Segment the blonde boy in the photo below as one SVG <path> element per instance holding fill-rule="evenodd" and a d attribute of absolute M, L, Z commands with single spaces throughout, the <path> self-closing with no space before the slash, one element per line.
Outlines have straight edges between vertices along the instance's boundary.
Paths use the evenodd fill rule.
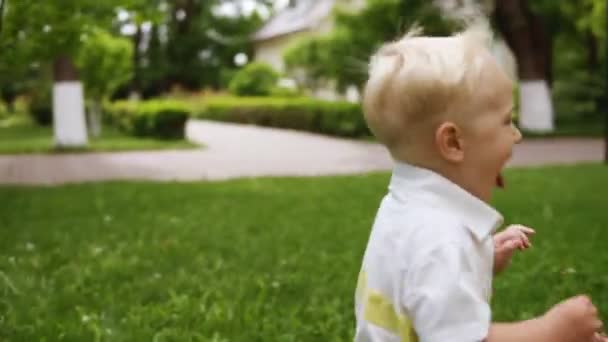
<path fill-rule="evenodd" d="M 558 304 L 541 317 L 516 323 L 492 323 L 489 303 L 492 290 L 492 276 L 506 267 L 515 250 L 528 248 L 533 230 L 522 226 L 511 226 L 497 235 L 496 230 L 503 222 L 502 216 L 488 204 L 494 187 L 504 185 L 501 171 L 510 157 L 513 145 L 521 140 L 521 134 L 511 121 L 513 84 L 497 64 L 486 47 L 491 38 L 483 25 L 476 25 L 453 37 L 419 37 L 411 33 L 398 41 L 386 44 L 372 57 L 364 98 L 365 117 L 372 132 L 389 150 L 395 162 L 388 193 L 380 205 L 364 256 L 356 294 L 356 310 L 357 324 L 355 341 L 488 342 L 579 342 L 606 341 L 599 333 L 602 326 L 595 307 L 586 296 L 578 296 Z"/>

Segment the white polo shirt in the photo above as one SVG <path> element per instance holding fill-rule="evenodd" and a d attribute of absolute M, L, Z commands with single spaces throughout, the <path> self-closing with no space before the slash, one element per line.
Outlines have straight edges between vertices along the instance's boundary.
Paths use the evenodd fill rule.
<path fill-rule="evenodd" d="M 375 220 L 364 256 L 358 282 L 355 303 L 357 323 L 355 341 L 359 342 L 370 341 L 471 342 L 485 340 L 491 321 L 490 299 L 492 283 L 494 248 L 492 234 L 503 222 L 502 216 L 490 206 L 447 179 L 432 171 L 398 162 L 394 169 L 388 193 L 382 201 Z"/>

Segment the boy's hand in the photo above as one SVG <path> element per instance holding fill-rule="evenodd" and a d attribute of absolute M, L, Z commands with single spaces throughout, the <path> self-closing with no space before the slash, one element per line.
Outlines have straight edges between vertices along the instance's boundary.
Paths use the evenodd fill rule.
<path fill-rule="evenodd" d="M 602 342 L 606 341 L 606 337 L 599 333 L 602 329 L 603 325 L 598 316 L 598 311 L 587 296 L 579 296 L 569 299 L 555 306 L 550 310 L 541 318 L 546 325 L 546 329 L 552 337 L 550 341 L 561 342 Z"/>
<path fill-rule="evenodd" d="M 511 258 L 516 250 L 524 250 L 532 246 L 532 245 L 528 237 L 536 233 L 533 229 L 520 225 L 511 225 L 504 230 L 494 235 L 494 245 L 495 249 L 494 256 L 494 274 L 497 274 L 501 272 L 509 265 Z"/>

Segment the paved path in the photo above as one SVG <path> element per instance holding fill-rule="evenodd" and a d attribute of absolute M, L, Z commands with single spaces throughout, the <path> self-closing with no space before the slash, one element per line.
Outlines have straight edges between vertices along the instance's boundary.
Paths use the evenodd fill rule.
<path fill-rule="evenodd" d="M 341 139 L 294 131 L 203 121 L 189 121 L 186 131 L 189 139 L 206 145 L 205 149 L 182 150 L 45 155 L 0 156 L 0 184 L 57 184 L 75 182 L 127 179 L 150 180 L 217 180 L 241 177 L 274 176 L 298 176 L 357 173 L 391 169 L 391 162 L 388 154 L 382 146 L 372 143 Z M 524 166 L 571 163 L 602 160 L 603 146 L 601 139 L 559 139 L 555 140 L 530 140 L 517 146 L 511 166 Z"/>

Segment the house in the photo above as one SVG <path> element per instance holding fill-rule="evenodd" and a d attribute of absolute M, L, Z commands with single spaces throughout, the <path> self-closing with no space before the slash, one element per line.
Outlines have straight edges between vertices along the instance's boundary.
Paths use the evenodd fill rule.
<path fill-rule="evenodd" d="M 286 71 L 283 60 L 283 54 L 288 46 L 299 38 L 326 34 L 332 31 L 334 26 L 332 12 L 337 5 L 354 10 L 362 8 L 366 0 L 289 0 L 289 4 L 268 21 L 254 36 L 255 55 L 254 60 L 268 64 L 280 72 Z M 346 99 L 352 101 L 358 101 L 359 95 L 356 87 L 349 87 L 346 95 L 338 94 L 331 83 L 311 90 L 311 95 L 327 100 Z M 292 84 L 293 80 L 283 80 Z"/>
<path fill-rule="evenodd" d="M 336 5 L 343 5 L 349 8 L 360 8 L 365 4 L 365 0 L 290 0 L 288 5 L 274 16 L 259 30 L 254 34 L 255 52 L 255 60 L 266 63 L 272 66 L 277 70 L 284 71 L 283 57 L 283 52 L 288 45 L 298 38 L 308 36 L 322 35 L 331 32 L 333 28 L 333 23 L 332 12 Z"/>

